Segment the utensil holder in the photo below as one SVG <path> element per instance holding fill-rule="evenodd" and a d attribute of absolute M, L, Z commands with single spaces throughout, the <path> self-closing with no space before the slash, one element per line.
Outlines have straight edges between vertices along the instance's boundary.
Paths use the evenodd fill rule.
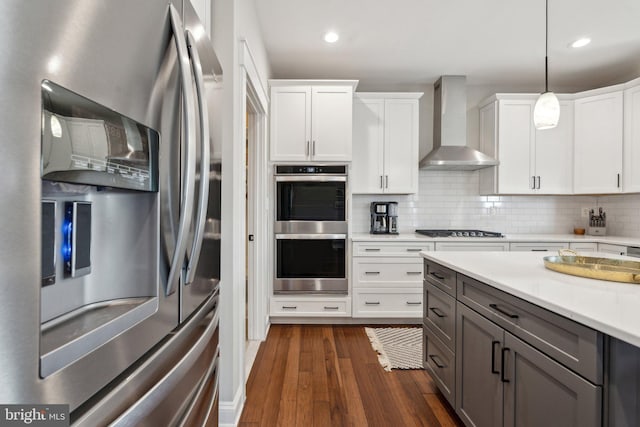
<path fill-rule="evenodd" d="M 593 227 L 589 226 L 588 229 L 587 233 L 588 235 L 597 236 L 602 236 L 606 235 L 606 227 Z"/>

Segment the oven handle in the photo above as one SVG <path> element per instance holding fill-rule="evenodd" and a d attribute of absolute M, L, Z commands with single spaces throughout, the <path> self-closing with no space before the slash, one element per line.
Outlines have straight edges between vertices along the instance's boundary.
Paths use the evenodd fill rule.
<path fill-rule="evenodd" d="M 278 240 L 299 240 L 303 239 L 308 240 L 333 240 L 346 239 L 347 235 L 345 234 L 276 234 L 275 237 Z"/>
<path fill-rule="evenodd" d="M 275 178 L 276 182 L 339 182 L 347 182 L 347 177 L 343 175 L 341 176 L 334 176 L 320 175 L 322 176 L 315 175 L 311 175 L 294 176 L 289 175 L 285 176 L 276 176 Z"/>

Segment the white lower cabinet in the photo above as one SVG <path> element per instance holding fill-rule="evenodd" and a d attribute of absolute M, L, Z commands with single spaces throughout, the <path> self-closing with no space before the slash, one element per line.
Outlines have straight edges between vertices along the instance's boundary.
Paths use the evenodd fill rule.
<path fill-rule="evenodd" d="M 270 299 L 270 315 L 274 317 L 351 317 L 351 299 L 348 297 L 332 297 L 313 295 L 300 295 L 298 296 L 275 296 Z"/>
<path fill-rule="evenodd" d="M 627 253 L 627 247 L 625 246 L 616 245 L 603 243 L 598 243 L 598 251 L 601 252 L 619 255 L 626 255 Z"/>
<path fill-rule="evenodd" d="M 517 242 L 515 243 L 510 243 L 510 251 L 520 251 L 543 252 L 556 252 L 560 250 L 569 248 L 569 242 L 541 242 L 529 243 Z"/>
<path fill-rule="evenodd" d="M 598 251 L 598 244 L 594 242 L 571 242 L 573 243 L 569 243 L 569 249 L 576 251 L 583 251 L 594 252 Z"/>
<path fill-rule="evenodd" d="M 508 242 L 482 242 L 436 242 L 435 247 L 435 251 L 509 251 L 510 247 Z"/>
<path fill-rule="evenodd" d="M 420 318 L 423 311 L 422 304 L 423 302 L 422 289 L 413 287 L 415 288 L 379 289 L 374 290 L 364 289 L 359 289 L 354 291 L 353 304 L 353 317 L 394 317 L 406 318 L 411 317 Z"/>
<path fill-rule="evenodd" d="M 423 269 L 423 261 L 418 252 L 433 250 L 433 242 L 395 241 L 393 242 L 354 242 L 352 246 L 352 276 L 353 306 L 352 317 L 357 318 L 420 318 L 423 312 L 423 289 L 422 285 Z"/>

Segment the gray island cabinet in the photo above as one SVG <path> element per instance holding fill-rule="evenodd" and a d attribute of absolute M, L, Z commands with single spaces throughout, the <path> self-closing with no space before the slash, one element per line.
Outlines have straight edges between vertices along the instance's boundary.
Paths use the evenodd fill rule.
<path fill-rule="evenodd" d="M 424 301 L 423 318 L 424 346 L 423 361 L 438 387 L 465 425 L 481 427 L 512 426 L 569 426 L 584 427 L 607 426 L 638 426 L 640 421 L 640 349 L 578 322 L 469 276 L 470 270 L 456 267 L 455 263 L 433 261 L 439 256 L 432 253 L 424 262 Z"/>

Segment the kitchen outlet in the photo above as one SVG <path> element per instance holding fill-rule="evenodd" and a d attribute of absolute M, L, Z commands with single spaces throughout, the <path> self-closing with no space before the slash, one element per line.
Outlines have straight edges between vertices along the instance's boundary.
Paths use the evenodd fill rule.
<path fill-rule="evenodd" d="M 589 208 L 585 207 L 584 206 L 581 210 L 581 217 L 584 218 L 588 218 L 589 214 Z"/>

